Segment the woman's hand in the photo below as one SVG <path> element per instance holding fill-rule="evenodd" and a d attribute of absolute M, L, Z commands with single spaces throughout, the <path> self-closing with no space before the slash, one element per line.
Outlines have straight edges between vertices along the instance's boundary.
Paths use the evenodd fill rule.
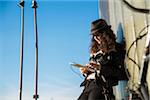
<path fill-rule="evenodd" d="M 89 63 L 92 67 L 92 68 L 96 69 L 100 69 L 99 68 L 100 65 L 93 61 L 90 61 Z"/>
<path fill-rule="evenodd" d="M 88 72 L 88 71 L 87 67 L 82 67 L 84 68 L 80 68 L 80 72 L 83 74 L 87 74 Z"/>
<path fill-rule="evenodd" d="M 96 66 L 95 63 L 89 63 L 85 65 L 85 67 L 80 68 L 80 72 L 83 74 L 86 74 L 90 72 L 94 72 L 95 68 L 94 66 Z"/>

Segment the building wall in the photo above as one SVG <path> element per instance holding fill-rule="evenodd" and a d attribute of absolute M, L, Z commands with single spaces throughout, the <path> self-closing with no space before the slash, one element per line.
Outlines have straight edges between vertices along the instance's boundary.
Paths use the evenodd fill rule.
<path fill-rule="evenodd" d="M 138 36 L 143 34 L 147 32 L 149 30 L 146 28 L 141 32 L 142 29 L 148 25 L 150 25 L 150 14 L 147 14 L 136 12 L 127 7 L 122 1 L 123 0 L 100 0 L 100 5 L 106 6 L 106 7 L 100 7 L 101 17 L 102 18 L 106 19 L 111 26 L 112 24 L 112 28 L 114 32 L 117 36 L 117 40 L 119 41 L 123 40 L 120 34 L 123 34 L 120 32 L 120 28 L 122 28 L 124 37 L 126 42 L 126 50 L 128 51 L 130 47 L 133 42 Z M 133 59 L 139 66 L 138 66 L 130 60 L 129 60 L 127 56 L 126 55 L 125 63 L 128 70 L 130 74 L 130 80 L 128 81 L 128 85 L 127 85 L 130 90 L 132 90 L 136 91 L 137 87 L 138 87 L 139 79 L 140 68 L 138 67 L 141 67 L 146 44 L 146 36 L 145 36 L 136 43 L 135 42 L 132 48 L 131 48 L 129 53 L 129 57 Z M 150 0 L 125 0 L 134 6 L 140 8 L 145 8 L 150 9 Z M 117 91 L 122 88 L 123 90 L 123 87 L 117 86 L 119 87 L 116 87 L 117 100 L 121 100 L 122 96 L 122 94 Z M 150 68 L 149 66 L 147 77 L 148 86 L 150 92 L 150 82 L 148 79 L 150 79 Z M 106 15 L 108 17 L 105 17 Z M 104 8 L 106 9 L 101 9 Z M 103 16 L 104 14 L 105 16 Z M 107 6 L 107 9 L 106 8 Z M 150 64 L 149 65 L 150 67 Z"/>

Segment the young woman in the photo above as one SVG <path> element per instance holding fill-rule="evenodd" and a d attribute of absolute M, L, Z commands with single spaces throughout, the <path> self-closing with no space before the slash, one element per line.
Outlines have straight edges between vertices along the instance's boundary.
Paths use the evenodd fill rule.
<path fill-rule="evenodd" d="M 83 91 L 79 97 L 78 100 L 114 100 L 115 98 L 114 96 L 112 87 L 118 84 L 119 77 L 121 73 L 120 74 L 120 69 L 123 64 L 124 58 L 124 53 L 125 53 L 124 49 L 121 50 L 120 48 L 124 48 L 120 44 L 116 43 L 116 39 L 115 35 L 111 29 L 111 25 L 107 25 L 106 21 L 102 19 L 95 20 L 97 21 L 92 22 L 91 33 L 92 36 L 90 50 L 90 59 L 88 64 L 86 64 L 86 67 L 80 69 L 81 73 L 85 76 L 85 78 L 84 82 L 81 83 L 81 86 L 84 86 L 84 90 Z"/>

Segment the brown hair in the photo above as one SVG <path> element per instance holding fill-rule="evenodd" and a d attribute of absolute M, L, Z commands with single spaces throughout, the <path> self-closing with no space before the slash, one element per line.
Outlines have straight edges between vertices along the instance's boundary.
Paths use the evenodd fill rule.
<path fill-rule="evenodd" d="M 110 51 L 114 51 L 115 49 L 115 42 L 116 38 L 114 33 L 113 32 L 110 28 L 106 28 L 108 29 L 102 31 L 98 31 L 93 34 L 92 35 L 91 43 L 90 48 L 90 53 L 95 53 L 99 51 L 100 50 L 104 52 L 105 53 L 109 53 Z M 99 36 L 101 41 L 101 44 L 98 44 L 96 40 L 95 41 L 94 36 Z"/>

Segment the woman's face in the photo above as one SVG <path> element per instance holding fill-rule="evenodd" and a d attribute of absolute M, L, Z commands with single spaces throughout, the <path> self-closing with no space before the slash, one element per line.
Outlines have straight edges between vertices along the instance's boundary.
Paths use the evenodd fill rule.
<path fill-rule="evenodd" d="M 101 44 L 101 41 L 100 36 L 94 36 L 94 40 L 99 44 Z"/>

